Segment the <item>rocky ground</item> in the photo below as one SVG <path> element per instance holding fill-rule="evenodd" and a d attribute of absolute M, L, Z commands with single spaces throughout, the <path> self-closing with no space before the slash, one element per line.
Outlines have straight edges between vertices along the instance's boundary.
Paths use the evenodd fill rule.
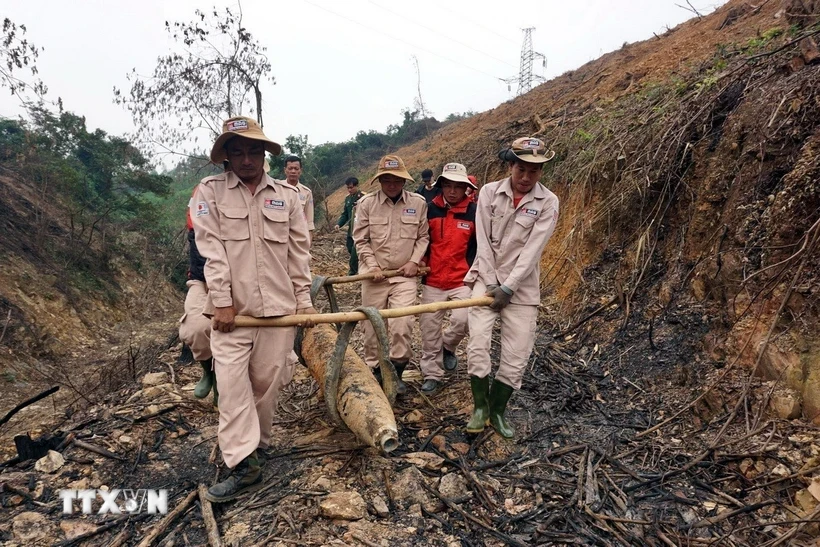
<path fill-rule="evenodd" d="M 424 398 L 415 368 L 405 373 L 412 390 L 394 406 L 402 446 L 386 458 L 331 427 L 316 385 L 302 369 L 285 392 L 275 426 L 275 452 L 265 468 L 265 486 L 252 495 L 213 509 L 216 529 L 208 539 L 209 505 L 197 501 L 197 487 L 213 483 L 222 471 L 215 445 L 217 414 L 209 403 L 191 397 L 200 369 L 180 361 L 180 346 L 172 341 L 182 302 L 161 271 L 135 276 L 129 257 L 119 259 L 104 279 L 97 273 L 68 291 L 51 254 L 38 242 L 32 219 L 60 203 L 40 205 L 31 185 L 0 176 L 5 224 L 0 245 L 14 259 L 0 260 L 0 414 L 52 384 L 62 389 L 0 424 L 0 542 L 11 545 L 202 545 L 342 545 L 815 545 L 820 517 L 820 414 L 819 305 L 820 181 L 819 4 L 803 0 L 752 3 L 731 0 L 712 15 L 697 18 L 644 42 L 626 45 L 496 108 L 452 125 L 398 152 L 413 172 L 459 160 L 484 183 L 505 176 L 495 153 L 521 134 L 544 138 L 558 153 L 543 179 L 562 201 L 560 222 L 542 260 L 543 294 L 539 338 L 522 389 L 511 402 L 510 417 L 518 432 L 514 442 L 503 441 L 491 432 L 472 438 L 462 432 L 471 402 L 464 362 L 439 392 Z M 148 515 L 62 516 L 58 489 L 168 488 L 173 519 Z M 347 258 L 342 233 L 318 236 L 314 249 L 314 273 L 344 275 Z M 16 459 L 14 436 L 26 432 L 53 450 L 45 460 Z M 338 287 L 341 308 L 357 305 L 358 286 Z M 69 222 L 53 210 L 51 232 L 71 234 Z M 336 212 L 344 190 L 329 203 Z M 351 343 L 360 352 L 360 332 Z"/>
<path fill-rule="evenodd" d="M 692 332 L 708 328 L 708 321 L 696 303 L 681 303 L 657 319 L 652 333 L 628 326 L 614 336 L 621 323 L 616 307 L 608 308 L 572 332 L 558 333 L 550 307 L 543 309 L 541 334 L 523 387 L 511 403 L 517 439 L 507 442 L 490 431 L 472 438 L 461 431 L 472 407 L 464 361 L 439 392 L 427 397 L 418 391 L 422 379 L 415 369 L 409 372 L 410 393 L 395 404 L 401 447 L 387 458 L 331 427 L 315 383 L 303 368 L 285 391 L 274 428 L 275 449 L 264 470 L 265 487 L 236 501 L 212 509 L 222 545 L 809 545 L 818 532 L 820 484 L 811 478 L 820 471 L 820 448 L 815 427 L 791 420 L 789 400 L 756 379 L 747 384 L 747 373 L 708 357 L 692 345 Z M 152 373 L 66 418 L 40 422 L 34 437 L 46 433 L 73 438 L 41 460 L 2 464 L 0 537 L 6 545 L 137 545 L 155 531 L 154 545 L 201 545 L 209 542 L 201 504 L 194 494 L 199 484 L 210 485 L 222 471 L 215 442 L 217 414 L 209 403 L 191 397 L 199 368 L 179 362 L 180 347 L 175 344 L 152 359 Z M 140 488 L 170 489 L 169 509 L 181 509 L 172 522 L 153 515 L 64 515 L 57 491 L 64 488 Z M 319 238 L 314 253 L 314 272 L 331 275 L 344 274 L 346 255 L 341 234 Z M 338 286 L 341 309 L 356 304 L 357 286 Z"/>

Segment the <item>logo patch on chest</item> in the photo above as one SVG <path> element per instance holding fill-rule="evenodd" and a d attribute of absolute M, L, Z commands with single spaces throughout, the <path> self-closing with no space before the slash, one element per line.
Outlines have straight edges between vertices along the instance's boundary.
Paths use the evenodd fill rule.
<path fill-rule="evenodd" d="M 284 200 L 268 199 L 264 199 L 264 208 L 268 209 L 281 210 L 285 210 L 285 205 L 286 205 Z"/>
<path fill-rule="evenodd" d="M 457 228 L 466 230 L 470 230 L 472 228 L 471 227 L 470 223 L 466 222 L 459 221 L 458 223 L 457 221 Z"/>
<path fill-rule="evenodd" d="M 540 210 L 537 209 L 523 208 L 519 210 L 518 214 L 535 218 L 539 216 Z"/>
<path fill-rule="evenodd" d="M 404 208 L 402 212 L 403 216 L 415 216 L 417 212 L 418 211 L 414 208 Z"/>

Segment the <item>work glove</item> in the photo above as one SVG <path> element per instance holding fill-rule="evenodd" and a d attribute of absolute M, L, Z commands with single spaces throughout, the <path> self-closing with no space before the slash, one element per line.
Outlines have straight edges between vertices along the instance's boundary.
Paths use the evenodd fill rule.
<path fill-rule="evenodd" d="M 494 300 L 490 305 L 491 309 L 498 312 L 505 308 L 510 302 L 513 295 L 513 291 L 504 285 L 501 286 L 491 285 L 487 287 L 487 296 L 492 296 Z"/>

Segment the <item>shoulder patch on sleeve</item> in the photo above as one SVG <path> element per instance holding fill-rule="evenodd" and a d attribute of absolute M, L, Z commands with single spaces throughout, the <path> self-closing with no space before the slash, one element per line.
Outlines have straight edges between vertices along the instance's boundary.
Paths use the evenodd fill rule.
<path fill-rule="evenodd" d="M 203 201 L 199 201 L 196 205 L 196 217 L 205 216 L 209 215 L 209 207 L 207 202 Z"/>
<path fill-rule="evenodd" d="M 226 174 L 222 173 L 222 174 L 213 175 L 205 178 L 201 180 L 200 184 L 206 185 L 210 185 L 216 182 L 222 182 L 226 181 Z"/>

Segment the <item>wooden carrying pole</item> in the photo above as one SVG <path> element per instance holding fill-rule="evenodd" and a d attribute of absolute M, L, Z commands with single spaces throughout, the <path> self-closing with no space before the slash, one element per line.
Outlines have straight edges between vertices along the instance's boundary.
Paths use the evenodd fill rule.
<path fill-rule="evenodd" d="M 357 322 L 368 319 L 364 312 L 349 312 L 287 316 L 261 319 L 239 315 L 234 320 L 237 327 L 291 327 L 310 322 L 317 326 L 305 330 L 299 351 L 311 375 L 315 378 L 328 405 L 328 409 L 335 421 L 346 426 L 358 439 L 371 446 L 380 447 L 385 454 L 393 451 L 399 444 L 397 427 L 390 402 L 369 367 L 347 344 L 353 325 L 346 326 L 338 333 L 329 324 Z M 489 305 L 494 298 L 484 297 L 443 302 L 377 311 L 385 319 L 481 305 Z"/>
<path fill-rule="evenodd" d="M 345 276 L 329 277 L 325 279 L 325 284 L 339 284 L 356 282 L 366 280 L 372 280 L 375 274 L 373 273 L 364 273 L 351 276 Z M 382 273 L 385 278 L 397 277 L 401 275 L 398 270 L 384 270 Z M 416 276 L 422 276 L 427 274 L 431 269 L 427 267 L 420 267 Z"/>
<path fill-rule="evenodd" d="M 246 316 L 237 316 L 234 323 L 238 327 L 283 327 L 302 326 L 308 322 L 315 324 L 331 324 L 351 322 L 366 320 L 365 313 L 356 311 L 344 312 L 318 314 L 292 315 L 270 318 L 257 318 Z M 476 306 L 486 306 L 494 302 L 492 297 L 485 296 L 461 300 L 456 300 L 411 306 L 407 307 L 379 310 L 380 315 L 385 319 L 402 317 L 445 310 L 457 309 Z"/>

